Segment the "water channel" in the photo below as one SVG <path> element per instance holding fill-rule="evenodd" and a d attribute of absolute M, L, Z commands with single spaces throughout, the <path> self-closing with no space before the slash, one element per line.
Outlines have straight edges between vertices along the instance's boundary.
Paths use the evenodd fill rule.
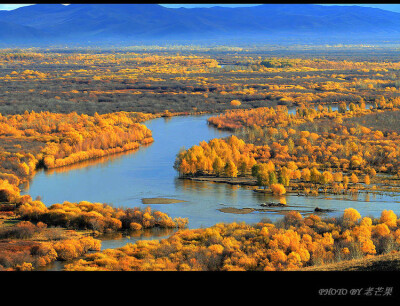
<path fill-rule="evenodd" d="M 86 201 L 112 204 L 116 207 L 144 207 L 148 206 L 166 213 L 172 217 L 189 218 L 189 228 L 209 227 L 217 223 L 244 222 L 251 224 L 258 222 L 264 218 L 268 218 L 273 221 L 283 217 L 278 213 L 255 212 L 247 214 L 237 214 L 225 213 L 218 210 L 225 207 L 261 209 L 260 204 L 267 202 L 279 202 L 279 198 L 269 195 L 257 193 L 245 187 L 221 183 L 201 182 L 179 179 L 178 174 L 173 168 L 176 155 L 182 147 L 189 148 L 204 140 L 227 137 L 230 133 L 213 128 L 206 123 L 209 115 L 181 117 L 160 118 L 145 122 L 146 126 L 153 131 L 154 143 L 136 151 L 112 156 L 50 171 L 39 171 L 28 186 L 23 190 L 23 194 L 29 194 L 34 198 L 40 196 L 43 203 L 50 205 L 57 203 Z M 361 194 L 356 195 L 336 196 L 330 195 L 308 196 L 286 195 L 287 204 L 302 212 L 310 211 L 316 207 L 334 209 L 330 216 L 341 215 L 346 207 L 354 207 L 364 216 L 373 216 L 378 217 L 383 209 L 391 209 L 397 214 L 400 198 L 395 195 Z M 166 237 L 169 233 L 114 239 L 103 239 L 103 248 L 114 248 L 139 239 L 158 239 Z M 142 198 L 159 198 L 183 199 L 184 202 L 172 204 L 156 204 L 146 205 L 142 204 Z"/>

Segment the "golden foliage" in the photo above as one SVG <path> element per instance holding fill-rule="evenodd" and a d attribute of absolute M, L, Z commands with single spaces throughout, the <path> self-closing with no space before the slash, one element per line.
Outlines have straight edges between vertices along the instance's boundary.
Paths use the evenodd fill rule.
<path fill-rule="evenodd" d="M 140 241 L 135 244 L 129 244 L 119 249 L 86 255 L 84 259 L 73 263 L 66 266 L 66 270 L 117 270 L 152 271 L 156 270 L 179 271 L 183 270 L 222 271 L 254 271 L 293 270 L 317 264 L 332 263 L 338 260 L 349 259 L 356 257 L 358 253 L 367 256 L 378 254 L 378 247 L 381 237 L 392 236 L 396 244 L 396 248 L 400 249 L 400 229 L 391 232 L 385 223 L 372 224 L 372 220 L 366 217 L 359 222 L 358 213 L 353 210 L 346 210 L 343 220 L 354 220 L 352 224 L 336 222 L 332 218 L 322 219 L 315 215 L 311 215 L 305 218 L 292 211 L 285 220 L 286 227 L 277 227 L 270 223 L 261 222 L 253 226 L 242 223 L 218 224 L 210 228 L 178 231 L 169 238 L 159 241 Z M 322 227 L 326 231 L 321 233 Z"/>

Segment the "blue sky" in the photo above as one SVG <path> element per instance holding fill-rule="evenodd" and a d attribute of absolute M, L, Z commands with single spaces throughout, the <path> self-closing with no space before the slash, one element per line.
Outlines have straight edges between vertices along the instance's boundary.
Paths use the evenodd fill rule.
<path fill-rule="evenodd" d="M 163 4 L 163 6 L 174 8 L 179 7 L 185 7 L 189 8 L 194 7 L 209 7 L 218 5 L 219 6 L 237 7 L 240 6 L 251 6 L 260 5 L 258 4 Z M 355 5 L 371 7 L 379 8 L 396 12 L 400 12 L 400 4 L 339 4 L 342 5 Z M 0 4 L 0 10 L 10 10 L 23 6 L 27 5 L 25 4 Z"/>

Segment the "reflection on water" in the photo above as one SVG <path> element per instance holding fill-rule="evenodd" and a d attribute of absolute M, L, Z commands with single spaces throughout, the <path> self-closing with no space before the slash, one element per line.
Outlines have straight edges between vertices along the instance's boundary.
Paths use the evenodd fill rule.
<path fill-rule="evenodd" d="M 95 166 L 104 168 L 109 166 L 111 163 L 115 163 L 124 156 L 129 155 L 133 153 L 139 149 L 129 151 L 125 152 L 122 152 L 111 155 L 96 158 L 88 160 L 83 161 L 78 163 L 62 167 L 52 169 L 44 170 L 45 174 L 49 176 L 59 173 L 68 172 L 72 170 L 81 169 L 85 169 L 89 171 L 91 167 Z M 149 146 L 151 144 L 147 144 L 142 146 L 145 147 Z"/>
<path fill-rule="evenodd" d="M 156 228 L 152 229 L 147 229 L 139 231 L 129 232 L 131 233 L 115 233 L 103 235 L 95 238 L 102 240 L 101 250 L 108 249 L 113 249 L 117 248 L 122 247 L 129 243 L 134 243 L 139 240 L 158 240 L 165 239 L 172 235 L 172 234 L 178 230 L 174 229 L 167 229 Z"/>
<path fill-rule="evenodd" d="M 173 167 L 176 155 L 182 147 L 189 148 L 203 141 L 230 136 L 229 132 L 217 130 L 206 124 L 207 115 L 197 116 L 165 118 L 158 118 L 145 123 L 152 131 L 155 142 L 134 152 L 123 153 L 54 170 L 50 172 L 40 171 L 24 190 L 24 194 L 29 194 L 34 198 L 39 195 L 46 205 L 67 201 L 74 202 L 84 201 L 107 203 L 123 207 L 143 207 L 148 206 L 166 213 L 173 217 L 189 218 L 189 228 L 208 227 L 221 222 L 237 222 L 244 221 L 251 224 L 258 222 L 263 218 L 267 217 L 274 221 L 283 215 L 260 212 L 239 215 L 220 212 L 218 209 L 225 207 L 259 209 L 261 203 L 286 201 L 287 205 L 294 206 L 301 212 L 308 212 L 316 207 L 334 209 L 332 216 L 341 215 L 346 207 L 354 207 L 363 215 L 379 216 L 383 209 L 391 209 L 398 212 L 399 198 L 373 194 L 368 197 L 364 194 L 329 196 L 322 195 L 315 197 L 287 195 L 284 199 L 270 195 L 254 192 L 248 188 L 235 185 L 207 182 L 200 182 L 179 179 Z M 187 201 L 183 203 L 142 205 L 141 198 L 172 198 Z"/>
<path fill-rule="evenodd" d="M 62 261 L 55 261 L 51 263 L 44 267 L 39 267 L 38 266 L 37 271 L 61 271 L 63 270 L 65 265 L 69 263 L 68 262 Z"/>

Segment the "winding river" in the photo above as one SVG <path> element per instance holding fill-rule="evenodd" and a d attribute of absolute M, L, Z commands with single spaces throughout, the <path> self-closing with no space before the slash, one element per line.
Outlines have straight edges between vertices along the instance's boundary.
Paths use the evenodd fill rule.
<path fill-rule="evenodd" d="M 133 152 L 108 157 L 50 171 L 39 171 L 28 186 L 24 187 L 23 194 L 29 194 L 35 199 L 38 195 L 46 205 L 68 201 L 73 202 L 86 201 L 112 204 L 117 207 L 147 207 L 142 202 L 142 198 L 171 198 L 186 201 L 173 204 L 150 204 L 152 208 L 166 213 L 173 217 L 189 218 L 189 228 L 197 228 L 208 227 L 221 222 L 244 222 L 252 224 L 266 218 L 275 221 L 283 216 L 278 213 L 255 212 L 247 214 L 233 214 L 221 212 L 217 209 L 226 207 L 259 209 L 261 204 L 267 202 L 279 202 L 279 198 L 254 192 L 245 187 L 220 183 L 200 182 L 179 179 L 177 173 L 173 168 L 176 155 L 182 147 L 189 148 L 204 140 L 208 141 L 214 138 L 228 137 L 230 133 L 218 130 L 208 125 L 206 121 L 209 115 L 196 116 L 161 118 L 148 121 L 144 124 L 153 131 L 154 143 Z M 316 197 L 308 197 L 293 195 L 286 195 L 287 204 L 302 212 L 307 212 L 317 207 L 335 209 L 331 216 L 342 214 L 345 208 L 354 207 L 364 216 L 379 216 L 383 209 L 391 209 L 398 214 L 399 196 L 360 194 L 353 196 L 349 195 L 345 196 L 320 195 Z M 128 242 L 133 242 L 138 239 L 161 238 L 171 233 L 159 233 L 142 237 L 133 237 L 116 240 L 112 238 L 103 240 L 103 248 L 112 248 L 121 246 Z"/>

